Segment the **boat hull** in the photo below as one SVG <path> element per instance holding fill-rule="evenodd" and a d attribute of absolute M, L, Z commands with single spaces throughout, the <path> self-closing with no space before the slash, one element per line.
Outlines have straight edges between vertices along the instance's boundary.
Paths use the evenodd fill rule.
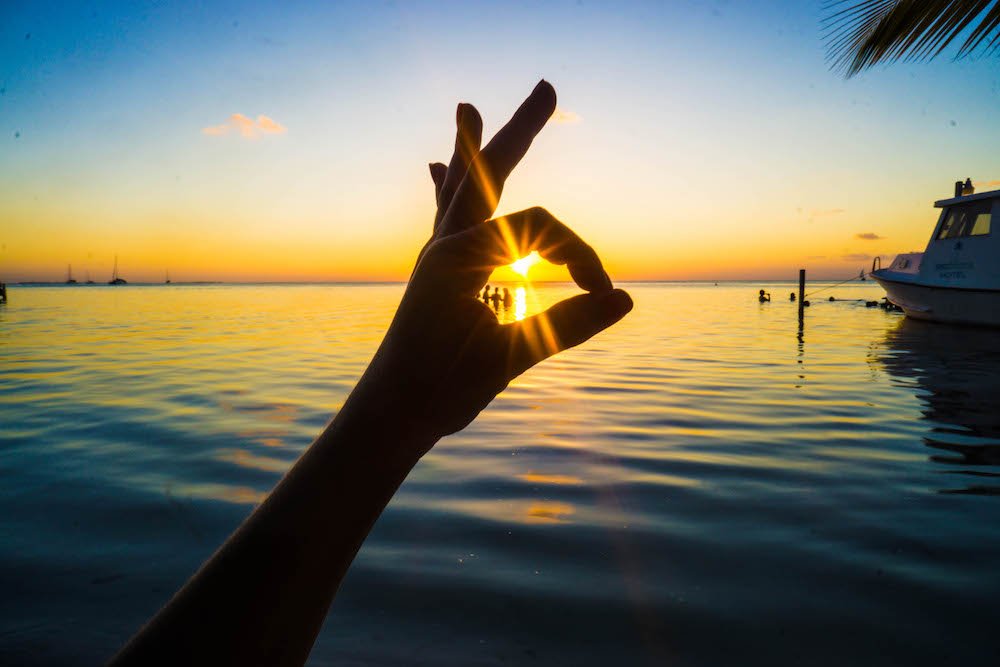
<path fill-rule="evenodd" d="M 871 274 L 885 290 L 889 301 L 898 306 L 911 318 L 930 321 L 996 327 L 1000 327 L 1000 290 L 972 289 L 952 287 L 938 287 L 909 282 L 905 282 L 888 279 L 877 271 Z"/>

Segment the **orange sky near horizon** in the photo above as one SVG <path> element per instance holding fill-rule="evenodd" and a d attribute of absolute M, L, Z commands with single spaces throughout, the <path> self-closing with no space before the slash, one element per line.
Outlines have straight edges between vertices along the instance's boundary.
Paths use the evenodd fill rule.
<path fill-rule="evenodd" d="M 131 282 L 161 282 L 168 271 L 173 282 L 200 281 L 250 282 L 261 281 L 405 281 L 429 230 L 434 208 L 416 183 L 412 191 L 387 204 L 383 197 L 352 225 L 325 222 L 320 214 L 285 220 L 281 212 L 254 211 L 220 201 L 209 215 L 176 204 L 79 206 L 76 201 L 57 206 L 7 199 L 0 203 L 0 216 L 9 222 L 0 241 L 0 279 L 12 281 L 62 281 L 70 264 L 77 279 L 109 280 L 116 254 L 120 273 Z M 597 249 L 614 280 L 683 280 L 792 279 L 803 266 L 818 277 L 846 277 L 871 266 L 871 256 L 922 249 L 938 213 L 925 198 L 914 201 L 875 197 L 867 205 L 872 211 L 807 211 L 775 198 L 775 211 L 732 209 L 718 201 L 694 211 L 682 199 L 653 211 L 619 209 L 604 214 L 593 200 L 575 206 L 571 192 L 555 192 L 551 209 Z M 501 211 L 525 209 L 545 188 L 542 176 L 528 187 L 527 176 L 513 179 L 501 203 Z M 533 280 L 569 280 L 565 268 L 542 263 L 531 269 Z M 844 229 L 878 229 L 879 240 L 862 240 Z M 519 276 L 503 268 L 493 280 L 517 280 Z M 692 194 L 692 201 L 710 202 L 711 191 Z"/>
<path fill-rule="evenodd" d="M 260 281 L 394 281 L 407 279 L 416 255 L 425 240 L 426 223 L 414 221 L 411 229 L 396 227 L 383 235 L 376 225 L 346 239 L 333 227 L 318 232 L 293 234 L 276 222 L 273 227 L 248 225 L 238 232 L 220 224 L 183 225 L 168 218 L 158 222 L 107 229 L 107 223 L 93 222 L 63 226 L 55 248 L 50 235 L 34 232 L 45 225 L 37 223 L 11 226 L 0 243 L 0 275 L 9 281 L 56 281 L 64 279 L 69 264 L 78 280 L 89 277 L 99 282 L 108 280 L 117 254 L 120 273 L 132 282 L 160 282 L 168 272 L 174 282 L 197 281 L 251 282 Z M 596 247 L 614 280 L 677 280 L 794 279 L 798 268 L 807 267 L 819 277 L 845 276 L 870 266 L 873 254 L 887 259 L 897 251 L 922 250 L 938 212 L 928 206 L 890 225 L 900 231 L 890 240 L 860 241 L 821 227 L 796 235 L 785 233 L 780 241 L 759 226 L 725 234 L 684 233 L 667 220 L 655 226 L 663 232 L 644 245 L 602 231 L 598 221 L 574 227 Z M 531 268 L 530 277 L 535 280 L 569 280 L 566 269 L 543 262 Z M 517 274 L 502 268 L 493 280 L 518 280 Z M 792 223 L 773 222 L 775 236 Z M 594 227 L 589 235 L 580 227 Z"/>

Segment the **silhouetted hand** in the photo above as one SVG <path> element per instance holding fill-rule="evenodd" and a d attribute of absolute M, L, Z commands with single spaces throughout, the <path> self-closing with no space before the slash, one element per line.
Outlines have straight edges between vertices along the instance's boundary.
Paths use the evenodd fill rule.
<path fill-rule="evenodd" d="M 542 208 L 535 208 L 490 221 L 504 182 L 555 108 L 555 91 L 543 80 L 489 145 L 480 151 L 481 121 L 474 107 L 460 104 L 456 150 L 450 165 L 430 165 L 439 200 L 433 235 L 421 254 L 393 322 L 371 365 L 341 410 L 265 500 L 169 602 L 112 659 L 115 665 L 188 664 L 304 664 L 336 590 L 371 527 L 419 458 L 442 436 L 465 427 L 514 377 L 550 355 L 584 341 L 623 317 L 633 307 L 627 293 L 613 288 L 594 250 Z M 493 311 L 475 297 L 493 270 L 533 250 L 553 262 L 566 264 L 576 283 L 587 292 L 556 304 L 546 312 L 514 324 L 500 325 Z"/>
<path fill-rule="evenodd" d="M 514 378 L 547 357 L 581 343 L 618 321 L 633 308 L 626 292 L 614 288 L 594 250 L 544 208 L 533 208 L 496 219 L 488 219 L 494 212 L 505 181 L 555 109 L 555 90 L 543 80 L 484 149 L 480 150 L 482 121 L 475 107 L 460 103 L 457 113 L 458 129 L 454 154 L 449 165 L 430 164 L 438 205 L 431 239 L 425 245 L 387 335 L 355 393 L 364 398 L 349 403 L 380 406 L 385 415 L 428 449 L 439 438 L 464 428 Z M 553 263 L 566 264 L 574 281 L 587 292 L 558 303 L 545 312 L 516 323 L 501 325 L 493 311 L 477 297 L 493 270 L 533 251 Z"/>

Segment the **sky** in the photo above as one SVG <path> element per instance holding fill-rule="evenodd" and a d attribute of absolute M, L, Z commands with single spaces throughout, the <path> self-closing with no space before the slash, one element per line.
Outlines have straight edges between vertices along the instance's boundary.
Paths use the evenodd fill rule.
<path fill-rule="evenodd" d="M 557 112 L 508 182 L 497 213 L 544 205 L 595 247 L 615 280 L 794 279 L 800 266 L 818 278 L 846 278 L 871 265 L 871 257 L 923 249 L 937 215 L 932 202 L 951 195 L 953 181 L 970 177 L 984 190 L 1000 187 L 997 110 L 1000 99 L 1000 57 L 892 64 L 847 80 L 826 62 L 821 0 L 740 2 L 456 2 L 262 3 L 247 0 L 237 3 L 1 3 L 0 8 L 0 281 L 63 280 L 70 264 L 77 279 L 108 280 L 117 255 L 120 273 L 130 281 L 198 281 L 405 280 L 434 219 L 434 200 L 427 162 L 449 160 L 456 103 L 475 103 L 490 137 L 542 77 L 554 84 L 559 97 Z M 534 279 L 565 279 L 565 268 L 540 265 L 531 270 Z"/>

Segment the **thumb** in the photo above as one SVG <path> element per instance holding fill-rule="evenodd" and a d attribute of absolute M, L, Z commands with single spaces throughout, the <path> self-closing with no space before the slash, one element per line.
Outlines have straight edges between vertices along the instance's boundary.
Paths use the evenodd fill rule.
<path fill-rule="evenodd" d="M 581 294 L 559 302 L 544 312 L 508 326 L 510 339 L 508 366 L 511 377 L 515 377 L 541 361 L 563 350 L 579 345 L 620 320 L 634 307 L 631 298 L 624 290 L 615 290 Z"/>

